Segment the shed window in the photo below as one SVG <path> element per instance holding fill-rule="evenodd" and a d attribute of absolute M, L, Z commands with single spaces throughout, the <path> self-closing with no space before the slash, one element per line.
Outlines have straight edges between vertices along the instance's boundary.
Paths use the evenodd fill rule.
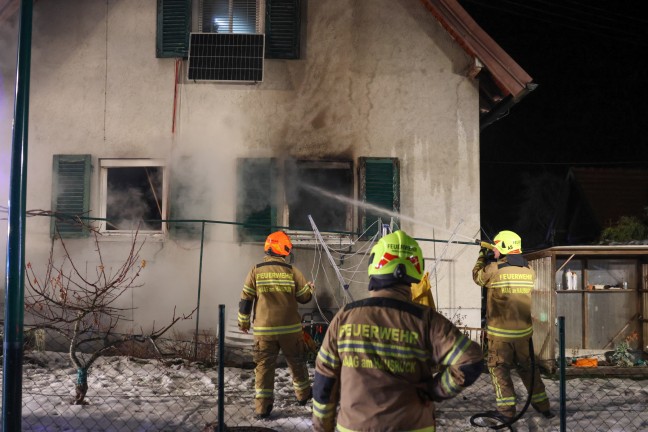
<path fill-rule="evenodd" d="M 638 263 L 634 258 L 581 257 L 568 260 L 561 258 L 556 259 L 556 266 L 560 269 L 555 276 L 555 285 L 557 296 L 557 315 L 566 317 L 566 347 L 571 348 L 596 349 L 612 349 L 627 336 L 639 330 L 639 316 L 643 314 L 638 305 L 638 291 L 641 281 L 637 273 Z"/>
<path fill-rule="evenodd" d="M 57 215 L 51 219 L 51 235 L 66 238 L 86 237 L 90 232 L 84 228 L 85 222 L 78 217 L 88 217 L 91 162 L 91 155 L 85 155 L 54 155 L 53 162 L 52 203 L 52 209 Z"/>
<path fill-rule="evenodd" d="M 165 218 L 167 202 L 166 203 L 165 165 L 163 161 L 152 159 L 100 159 L 101 175 L 101 218 L 105 219 L 101 224 L 101 231 L 110 234 L 130 233 L 134 230 L 149 234 L 160 234 L 166 232 L 166 225 L 163 221 Z"/>

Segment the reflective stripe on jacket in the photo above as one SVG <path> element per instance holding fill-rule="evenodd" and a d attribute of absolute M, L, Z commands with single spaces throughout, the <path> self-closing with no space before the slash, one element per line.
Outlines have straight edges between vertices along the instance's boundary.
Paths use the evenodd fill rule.
<path fill-rule="evenodd" d="M 298 303 L 306 303 L 312 299 L 311 289 L 300 270 L 285 262 L 284 258 L 266 256 L 263 262 L 256 265 L 250 270 L 245 280 L 241 296 L 242 304 L 249 302 L 254 302 L 253 313 L 253 329 L 255 336 L 264 336 L 296 333 L 302 331 L 301 318 L 298 312 Z M 245 324 L 250 322 L 250 311 L 241 306 L 238 316 L 239 324 Z"/>
<path fill-rule="evenodd" d="M 483 257 L 479 257 L 473 269 L 473 279 L 478 285 L 487 287 L 487 323 L 486 330 L 489 338 L 505 341 L 525 340 L 531 337 L 533 332 L 531 314 L 531 298 L 536 278 L 535 271 L 528 266 L 528 262 L 520 255 L 508 255 L 501 258 L 496 262 L 486 263 Z"/>
<path fill-rule="evenodd" d="M 463 334 L 443 316 L 429 308 L 411 303 L 409 286 L 400 285 L 372 292 L 370 298 L 346 305 L 331 321 L 317 358 L 313 394 L 313 428 L 317 431 L 365 431 L 369 430 L 396 431 L 435 431 L 434 402 L 456 396 L 461 390 L 476 380 L 482 369 L 482 355 L 480 347 Z M 442 372 L 433 377 L 436 364 L 446 366 Z"/>

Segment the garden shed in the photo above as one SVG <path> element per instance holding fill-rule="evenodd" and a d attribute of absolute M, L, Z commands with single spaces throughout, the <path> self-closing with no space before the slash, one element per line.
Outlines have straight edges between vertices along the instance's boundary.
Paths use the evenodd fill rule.
<path fill-rule="evenodd" d="M 630 349 L 645 349 L 648 330 L 648 245 L 602 245 L 597 246 L 564 246 L 554 247 L 524 255 L 538 275 L 533 294 L 532 314 L 534 322 L 534 345 L 536 354 L 543 365 L 552 371 L 555 367 L 555 360 L 559 354 L 557 317 L 565 316 L 565 343 L 566 355 L 600 354 L 612 350 L 621 343 L 627 342 Z"/>

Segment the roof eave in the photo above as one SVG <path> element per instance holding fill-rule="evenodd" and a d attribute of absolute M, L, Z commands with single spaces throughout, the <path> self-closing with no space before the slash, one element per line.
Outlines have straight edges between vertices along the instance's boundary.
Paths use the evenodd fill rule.
<path fill-rule="evenodd" d="M 537 87 L 533 82 L 532 77 L 520 66 L 483 30 L 456 0 L 420 0 L 459 45 L 480 65 L 482 70 L 473 76 L 480 80 L 480 98 L 487 98 L 486 103 L 480 104 L 482 129 L 505 115 L 511 107 L 519 102 L 531 91 Z"/>

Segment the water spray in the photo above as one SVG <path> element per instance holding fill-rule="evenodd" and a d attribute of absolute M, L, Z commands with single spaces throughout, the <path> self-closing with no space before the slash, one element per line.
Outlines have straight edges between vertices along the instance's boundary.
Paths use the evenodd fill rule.
<path fill-rule="evenodd" d="M 331 192 L 327 190 L 307 183 L 304 183 L 300 186 L 332 199 L 369 210 L 376 213 L 411 222 L 417 225 L 422 225 L 431 228 L 447 232 L 451 232 L 450 231 L 422 221 L 406 215 L 383 208 L 373 204 L 361 201 L 337 194 Z M 455 236 L 468 240 L 469 242 L 479 244 L 480 240 L 470 237 L 455 233 Z"/>

